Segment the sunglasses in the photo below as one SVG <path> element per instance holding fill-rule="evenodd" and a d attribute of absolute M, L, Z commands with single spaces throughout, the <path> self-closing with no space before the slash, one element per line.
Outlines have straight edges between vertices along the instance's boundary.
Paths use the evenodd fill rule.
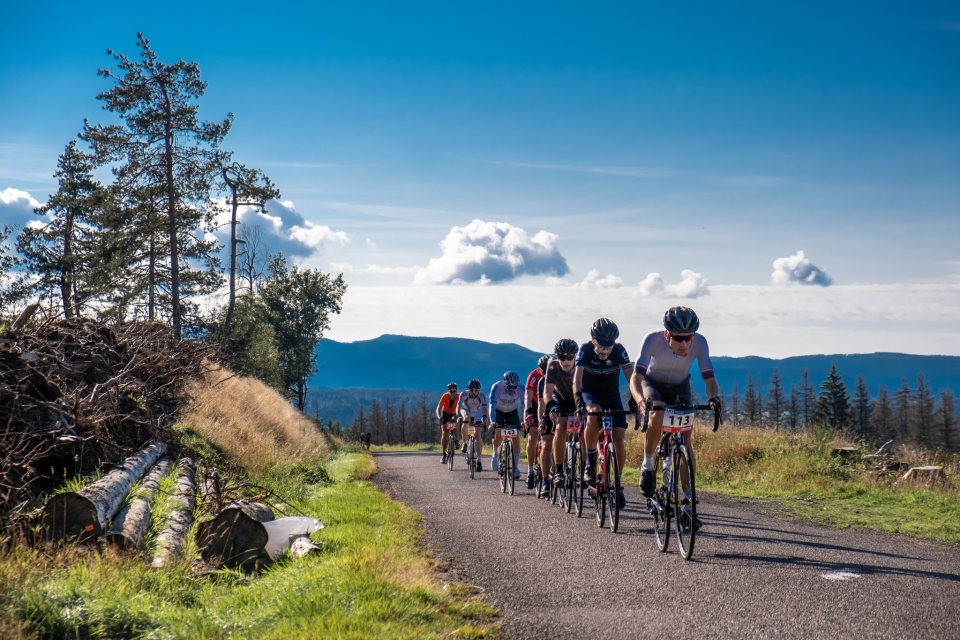
<path fill-rule="evenodd" d="M 514 390 L 519 386 L 517 385 L 512 385 L 508 384 L 506 385 L 505 385 L 508 390 Z"/>
<path fill-rule="evenodd" d="M 687 335 L 680 335 L 670 334 L 670 339 L 674 341 L 682 343 L 683 342 L 691 341 L 693 338 L 693 334 Z"/>
<path fill-rule="evenodd" d="M 557 359 L 563 361 L 569 361 L 574 360 L 575 356 L 571 355 L 561 355 L 557 356 Z"/>

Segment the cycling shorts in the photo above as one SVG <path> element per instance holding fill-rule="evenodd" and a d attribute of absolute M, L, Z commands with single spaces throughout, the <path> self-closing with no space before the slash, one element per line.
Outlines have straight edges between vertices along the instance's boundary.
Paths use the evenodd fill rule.
<path fill-rule="evenodd" d="M 644 398 L 670 405 L 675 404 L 679 396 L 683 396 L 688 404 L 692 402 L 692 386 L 689 374 L 686 379 L 680 383 L 675 385 L 662 385 L 650 380 L 649 378 L 644 378 L 642 382 L 642 389 Z"/>
<path fill-rule="evenodd" d="M 510 426 L 519 428 L 521 425 L 521 421 L 518 410 L 515 409 L 508 412 L 503 412 L 498 409 L 496 411 L 495 421 L 498 427 Z"/>
<path fill-rule="evenodd" d="M 442 411 L 442 415 L 440 420 L 441 424 L 445 424 L 449 422 L 456 421 L 456 415 L 453 413 L 449 413 L 445 411 Z"/>
<path fill-rule="evenodd" d="M 583 398 L 586 405 L 599 405 L 602 410 L 609 410 L 622 411 L 623 407 L 622 400 L 619 394 L 611 395 L 594 396 L 588 392 L 583 392 Z M 623 429 L 627 429 L 627 421 L 625 415 L 621 414 L 612 416 L 614 428 Z"/>

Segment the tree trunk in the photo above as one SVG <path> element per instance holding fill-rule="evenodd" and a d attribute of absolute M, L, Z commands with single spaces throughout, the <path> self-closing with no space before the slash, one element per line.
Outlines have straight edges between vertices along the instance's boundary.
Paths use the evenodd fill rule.
<path fill-rule="evenodd" d="M 61 265 L 61 293 L 64 312 L 64 317 L 68 319 L 74 316 L 73 311 L 71 297 L 72 290 L 71 285 L 73 278 L 72 247 L 73 219 L 73 214 L 69 207 L 65 214 L 64 245 L 64 253 Z"/>
<path fill-rule="evenodd" d="M 249 570 L 255 568 L 258 558 L 265 548 L 269 536 L 262 523 L 272 521 L 274 517 L 271 509 L 263 503 L 243 501 L 236 501 L 215 516 L 213 520 L 203 523 L 198 530 L 198 544 L 202 559 L 213 566 L 224 565 L 228 567 Z"/>
<path fill-rule="evenodd" d="M 169 470 L 171 464 L 169 459 L 165 458 L 158 461 L 141 485 L 137 496 L 131 501 L 130 505 L 115 518 L 105 537 L 107 544 L 117 550 L 139 549 L 150 525 L 151 515 L 151 509 L 150 505 L 159 487 L 159 483 Z"/>
<path fill-rule="evenodd" d="M 164 155 L 166 175 L 171 262 L 171 290 L 173 335 L 179 341 L 182 336 L 182 328 L 179 289 L 178 232 L 176 213 L 176 197 L 173 164 L 173 139 L 171 107 L 165 84 L 161 83 L 166 109 L 164 122 L 165 134 L 165 151 Z"/>
<path fill-rule="evenodd" d="M 100 537 L 133 485 L 156 460 L 166 451 L 167 444 L 155 440 L 134 456 L 129 457 L 118 467 L 102 478 L 90 484 L 79 492 L 65 492 L 54 495 L 44 507 L 43 523 L 44 537 L 52 541 L 58 541 L 66 539 L 84 542 Z"/>
<path fill-rule="evenodd" d="M 300 559 L 310 555 L 317 554 L 322 550 L 322 546 L 312 541 L 309 535 L 305 534 L 293 537 L 290 547 L 290 552 L 293 559 Z"/>
<path fill-rule="evenodd" d="M 178 466 L 177 493 L 173 498 L 175 505 L 169 516 L 165 527 L 157 537 L 157 550 L 152 563 L 152 567 L 159 568 L 179 556 L 182 551 L 183 541 L 191 525 L 196 504 L 196 493 L 193 479 L 194 471 L 194 465 L 191 458 L 186 457 L 181 459 Z"/>
<path fill-rule="evenodd" d="M 224 341 L 229 351 L 232 347 L 231 332 L 231 326 L 235 305 L 236 277 L 237 241 L 236 236 L 237 214 L 238 205 L 237 198 L 237 184 L 229 179 L 227 170 L 225 168 L 222 172 L 225 181 L 231 189 L 232 201 L 231 235 L 230 240 L 230 267 L 228 308 L 224 325 Z"/>

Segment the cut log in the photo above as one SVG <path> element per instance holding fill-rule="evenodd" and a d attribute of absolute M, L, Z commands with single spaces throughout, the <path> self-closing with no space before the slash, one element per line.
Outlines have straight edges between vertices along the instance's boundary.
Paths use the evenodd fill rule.
<path fill-rule="evenodd" d="M 107 545 L 116 550 L 121 550 L 139 549 L 149 528 L 151 516 L 151 509 L 150 505 L 159 487 L 159 483 L 169 470 L 171 464 L 169 459 L 163 458 L 157 463 L 146 477 L 141 485 L 137 496 L 130 502 L 129 506 L 117 515 L 105 537 Z"/>
<path fill-rule="evenodd" d="M 168 517 L 166 525 L 157 537 L 157 550 L 152 563 L 153 567 L 159 568 L 180 555 L 182 551 L 184 538 L 193 520 L 193 514 L 196 504 L 196 493 L 193 479 L 194 473 L 194 465 L 192 459 L 185 457 L 179 460 L 177 482 L 177 493 L 173 498 L 175 505 Z"/>
<path fill-rule="evenodd" d="M 290 552 L 293 559 L 300 559 L 310 555 L 319 553 L 322 549 L 322 545 L 316 543 L 312 541 L 309 535 L 299 535 L 295 536 L 291 536 Z"/>
<path fill-rule="evenodd" d="M 897 482 L 922 482 L 931 483 L 944 480 L 945 476 L 942 466 L 923 466 L 910 468 Z"/>
<path fill-rule="evenodd" d="M 198 538 L 201 558 L 211 564 L 249 570 L 256 566 L 258 557 L 264 550 L 268 539 L 268 533 L 262 523 L 273 520 L 273 513 L 269 506 L 260 502 L 235 501 L 221 511 L 211 520 L 202 524 L 198 530 Z"/>
<path fill-rule="evenodd" d="M 838 457 L 842 460 L 847 461 L 859 457 L 859 450 L 855 447 L 837 447 L 832 450 L 832 457 Z"/>
<path fill-rule="evenodd" d="M 65 492 L 54 495 L 45 505 L 42 523 L 45 539 L 52 541 L 71 540 L 86 542 L 100 537 L 133 485 L 156 460 L 166 451 L 167 445 L 156 440 L 135 455 L 127 458 L 123 463 L 106 475 L 78 492 Z"/>
<path fill-rule="evenodd" d="M 39 308 L 41 303 L 37 302 L 29 305 L 25 308 L 14 322 L 11 329 L 15 331 L 23 328 L 30 319 Z"/>

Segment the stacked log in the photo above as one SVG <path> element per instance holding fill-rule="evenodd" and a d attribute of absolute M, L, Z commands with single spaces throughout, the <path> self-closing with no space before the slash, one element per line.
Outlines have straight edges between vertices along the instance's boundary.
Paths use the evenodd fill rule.
<path fill-rule="evenodd" d="M 102 478 L 90 484 L 79 492 L 65 492 L 54 495 L 45 505 L 41 522 L 44 538 L 51 541 L 72 540 L 79 542 L 87 542 L 100 537 L 132 487 L 166 450 L 167 445 L 156 440 L 135 455 L 127 458 L 122 464 Z"/>
<path fill-rule="evenodd" d="M 196 492 L 193 480 L 194 472 L 194 465 L 192 459 L 185 457 L 180 460 L 178 467 L 177 486 L 177 493 L 173 498 L 175 505 L 169 516 L 165 527 L 157 537 L 157 550 L 152 563 L 153 567 L 159 568 L 180 555 L 182 551 L 184 539 L 193 519 L 193 512 L 196 505 Z"/>
<path fill-rule="evenodd" d="M 198 538 L 201 558 L 210 565 L 250 570 L 256 567 L 258 558 L 265 548 L 268 538 L 268 533 L 262 523 L 271 521 L 274 517 L 271 508 L 264 503 L 237 500 L 222 510 L 211 520 L 201 524 L 198 530 Z"/>
<path fill-rule="evenodd" d="M 150 505 L 159 487 L 159 483 L 169 470 L 171 464 L 169 459 L 164 458 L 157 463 L 146 477 L 141 485 L 137 495 L 130 503 L 114 520 L 105 537 L 108 546 L 116 550 L 138 550 L 149 528 L 151 517 L 151 509 Z"/>

